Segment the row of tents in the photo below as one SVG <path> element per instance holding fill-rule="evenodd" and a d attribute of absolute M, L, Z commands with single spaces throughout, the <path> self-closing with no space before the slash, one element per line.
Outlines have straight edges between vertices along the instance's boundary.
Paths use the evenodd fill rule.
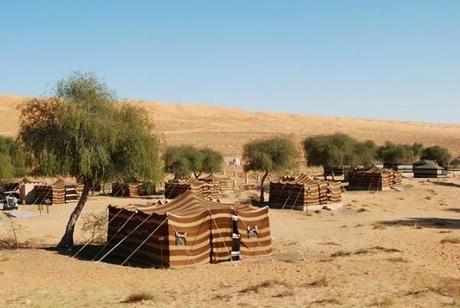
<path fill-rule="evenodd" d="M 242 259 L 270 254 L 272 250 L 269 214 L 269 207 L 256 207 L 249 205 L 220 203 L 207 200 L 195 190 L 198 185 L 195 181 L 188 181 L 189 187 L 182 187 L 174 200 L 149 206 L 133 205 L 125 207 L 109 206 L 108 227 L 108 235 L 105 256 L 109 255 L 117 257 L 121 264 L 133 264 L 145 266 L 174 267 L 206 263 L 215 263 Z M 270 193 L 269 206 L 293 209 L 303 209 L 307 206 L 340 203 L 342 187 L 340 182 L 320 180 L 302 174 L 297 177 L 285 177 L 270 183 Z M 353 170 L 349 173 L 351 185 L 364 189 L 382 190 L 395 187 L 401 183 L 401 176 L 398 172 L 377 168 L 366 170 Z"/>

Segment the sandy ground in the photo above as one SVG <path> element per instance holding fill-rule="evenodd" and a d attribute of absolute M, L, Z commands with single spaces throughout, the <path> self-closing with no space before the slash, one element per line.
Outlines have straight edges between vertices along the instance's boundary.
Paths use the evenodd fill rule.
<path fill-rule="evenodd" d="M 264 112 L 251 112 L 235 109 L 205 106 L 197 104 L 178 105 L 155 102 L 131 101 L 146 109 L 155 124 L 156 130 L 166 144 L 190 144 L 201 146 L 211 147 L 231 157 L 240 157 L 242 146 L 250 140 L 278 135 L 287 135 L 300 144 L 303 139 L 310 135 L 342 132 L 360 139 L 371 139 L 380 144 L 389 141 L 400 143 L 407 143 L 420 142 L 427 146 L 437 144 L 448 148 L 456 154 L 460 154 L 460 124 L 439 124 L 381 120 L 299 115 Z M 24 101 L 25 97 L 6 95 L 0 95 L 0 134 L 13 136 L 17 133 L 19 113 L 17 107 Z"/>
<path fill-rule="evenodd" d="M 25 305 L 41 307 L 107 307 L 128 305 L 122 302 L 129 296 L 138 293 L 149 295 L 151 299 L 131 304 L 132 306 L 185 307 L 219 306 L 226 307 L 271 307 L 291 305 L 309 307 L 359 306 L 390 307 L 420 307 L 459 306 L 460 299 L 460 180 L 449 179 L 433 182 L 405 179 L 401 190 L 375 193 L 363 192 L 345 192 L 344 197 L 344 208 L 336 212 L 325 211 L 307 214 L 286 210 L 271 210 L 270 216 L 274 251 L 271 256 L 237 262 L 172 269 L 142 269 L 80 260 L 45 249 L 0 250 L 0 307 L 13 307 Z M 32 218 L 16 219 L 25 229 L 21 236 L 41 245 L 50 245 L 59 241 L 72 206 L 53 206 L 48 214 Z M 91 198 L 83 213 L 103 213 L 107 204 L 146 203 L 145 199 L 134 200 L 98 196 Z M 4 236 L 9 223 L 3 218 L 0 222 L 0 232 Z M 77 225 L 77 240 L 84 242 L 84 236 Z M 26 210 L 37 211 L 36 206 L 25 206 Z"/>

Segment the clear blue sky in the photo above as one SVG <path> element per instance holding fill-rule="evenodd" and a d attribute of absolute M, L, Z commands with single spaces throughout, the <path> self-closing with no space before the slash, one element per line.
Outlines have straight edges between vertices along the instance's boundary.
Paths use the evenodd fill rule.
<path fill-rule="evenodd" d="M 154 99 L 170 102 L 193 102 L 250 109 L 297 113 L 460 123 L 460 1 L 424 0 L 302 1 L 235 0 L 183 1 L 103 1 L 99 0 L 47 1 L 0 0 L 0 93 L 39 95 L 48 93 L 56 81 L 65 77 L 72 71 L 90 71 L 103 79 L 122 98 Z"/>

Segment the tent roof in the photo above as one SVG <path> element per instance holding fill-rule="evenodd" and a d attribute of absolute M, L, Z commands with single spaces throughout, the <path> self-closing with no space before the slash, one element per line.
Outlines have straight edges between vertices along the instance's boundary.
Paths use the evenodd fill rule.
<path fill-rule="evenodd" d="M 444 168 L 443 168 L 436 163 L 435 161 L 427 160 L 421 160 L 419 161 L 414 163 L 413 168 L 416 169 L 429 169 L 444 170 Z"/>
<path fill-rule="evenodd" d="M 195 215 L 199 213 L 216 211 L 224 209 L 248 212 L 253 212 L 261 210 L 261 208 L 257 208 L 249 205 L 233 204 L 225 204 L 206 200 L 196 195 L 192 191 L 187 191 L 180 195 L 179 197 L 168 203 L 163 205 L 155 205 L 147 207 L 140 205 L 129 205 L 126 209 L 133 211 L 137 210 L 149 214 L 154 213 L 158 215 L 172 214 L 176 216 L 188 216 Z"/>

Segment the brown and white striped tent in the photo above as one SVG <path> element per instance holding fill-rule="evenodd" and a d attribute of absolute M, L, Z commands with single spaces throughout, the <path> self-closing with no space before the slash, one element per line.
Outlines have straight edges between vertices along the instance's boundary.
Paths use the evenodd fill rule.
<path fill-rule="evenodd" d="M 75 183 L 67 182 L 59 178 L 56 182 L 51 185 L 35 185 L 34 191 L 36 199 L 34 203 L 41 204 L 61 204 L 73 202 L 77 202 L 80 195 L 83 189 L 83 185 Z"/>
<path fill-rule="evenodd" d="M 190 178 L 186 179 L 172 180 L 165 183 L 165 189 L 164 194 L 167 199 L 173 199 L 181 195 L 186 191 L 190 191 L 197 195 L 207 199 L 219 199 L 222 195 L 222 191 L 220 187 L 219 183 L 210 181 L 196 179 L 194 178 Z"/>
<path fill-rule="evenodd" d="M 208 263 L 214 263 L 270 254 L 272 249 L 268 207 L 258 208 L 247 205 L 225 204 L 211 202 L 197 196 L 188 190 L 173 201 L 163 205 L 155 205 L 150 207 L 132 206 L 125 208 L 109 206 L 109 219 L 107 247 L 112 250 L 111 254 L 115 255 L 126 262 L 147 266 L 172 267 Z"/>
<path fill-rule="evenodd" d="M 341 202 L 341 186 L 340 182 L 329 181 L 313 179 L 313 178 L 302 173 L 299 177 L 293 178 L 284 177 L 280 181 L 274 182 L 270 182 L 270 189 L 269 204 L 273 207 L 279 207 L 291 209 L 298 209 L 303 210 L 305 206 L 316 205 Z"/>
<path fill-rule="evenodd" d="M 376 167 L 373 167 L 369 169 L 352 169 L 348 170 L 347 175 L 345 181 L 349 181 L 348 189 L 353 190 L 363 190 L 380 191 L 389 190 L 398 186 L 402 184 L 402 174 L 396 171 L 388 169 L 384 169 Z"/>

